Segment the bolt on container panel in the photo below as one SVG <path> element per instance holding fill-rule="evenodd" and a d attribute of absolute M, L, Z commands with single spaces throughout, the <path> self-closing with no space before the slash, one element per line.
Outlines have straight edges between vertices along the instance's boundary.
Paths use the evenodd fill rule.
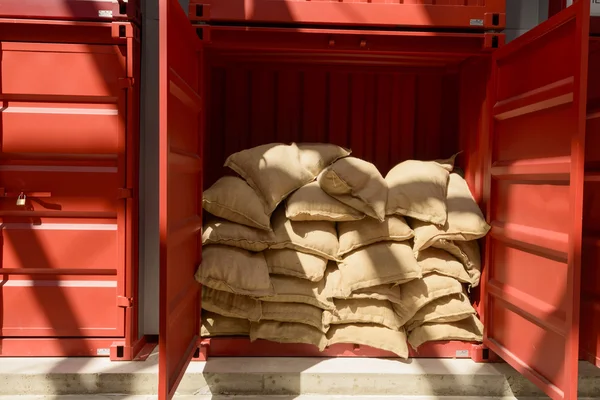
<path fill-rule="evenodd" d="M 318 1 L 302 0 L 191 0 L 189 4 L 189 18 L 193 21 L 253 24 L 292 24 L 330 26 L 334 25 L 353 26 L 383 26 L 392 28 L 407 27 L 426 29 L 434 29 L 443 28 L 485 30 L 494 29 L 503 29 L 505 24 L 506 0 L 352 0 L 322 0 Z"/>
<path fill-rule="evenodd" d="M 78 21 L 130 21 L 139 23 L 141 20 L 140 1 L 136 0 L 2 0 L 0 3 L 0 18 L 39 19 L 44 19 Z"/>
<path fill-rule="evenodd" d="M 134 310 L 120 299 L 132 297 L 136 245 L 132 243 L 136 229 L 134 190 L 136 183 L 137 97 L 133 82 L 135 72 L 133 27 L 130 23 L 112 24 L 0 20 L 0 34 L 6 40 L 1 43 L 0 94 L 2 105 L 0 112 L 1 149 L 0 158 L 0 209 L 2 244 L 0 273 L 4 282 L 0 287 L 2 319 L 0 325 L 3 356 L 41 355 L 67 356 L 82 355 L 108 355 L 115 340 L 132 334 L 131 322 Z"/>

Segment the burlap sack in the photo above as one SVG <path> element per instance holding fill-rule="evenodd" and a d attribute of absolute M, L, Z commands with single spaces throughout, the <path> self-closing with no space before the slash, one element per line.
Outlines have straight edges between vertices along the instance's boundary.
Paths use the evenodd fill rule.
<path fill-rule="evenodd" d="M 447 211 L 446 200 L 449 178 L 449 171 L 442 165 L 434 161 L 427 161 L 407 160 L 397 165 L 389 171 L 385 178 L 388 188 L 388 196 L 386 210 L 387 214 L 398 214 L 408 216 L 418 220 L 444 226 L 447 218 Z"/>
<path fill-rule="evenodd" d="M 249 336 L 250 322 L 244 319 L 227 317 L 213 313 L 207 312 L 202 313 L 201 333 L 201 337 L 232 336 Z"/>
<path fill-rule="evenodd" d="M 467 295 L 462 293 L 447 296 L 434 300 L 420 309 L 410 321 L 406 325 L 406 330 L 410 332 L 425 323 L 443 323 L 456 322 L 468 318 L 476 313 Z"/>
<path fill-rule="evenodd" d="M 202 237 L 202 244 L 205 245 L 217 244 L 241 248 L 249 251 L 258 252 L 263 251 L 276 242 L 275 234 L 271 231 L 261 230 L 225 220 L 213 218 L 209 220 L 203 228 Z"/>
<path fill-rule="evenodd" d="M 311 305 L 299 303 L 289 303 L 263 302 L 262 307 L 262 320 L 269 320 L 283 322 L 291 322 L 295 323 L 306 324 L 316 328 L 325 333 L 329 330 L 332 314 L 328 311 L 324 311 L 317 307 Z"/>
<path fill-rule="evenodd" d="M 339 291 L 334 297 L 334 299 L 369 299 L 383 301 L 388 301 L 394 303 L 402 303 L 400 286 L 391 284 L 386 284 L 372 287 L 370 288 L 359 289 L 353 292 L 347 297 L 342 296 Z"/>
<path fill-rule="evenodd" d="M 470 241 L 479 239 L 485 236 L 490 229 L 479 207 L 475 201 L 465 180 L 459 174 L 451 173 L 449 179 L 447 197 L 447 220 L 445 224 L 438 226 L 420 221 L 415 220 L 412 226 L 415 232 L 414 251 L 418 252 L 431 246 L 438 240 L 443 239 L 454 241 Z"/>
<path fill-rule="evenodd" d="M 398 330 L 389 329 L 380 325 L 370 324 L 361 324 L 359 325 L 351 324 L 345 325 L 333 325 L 327 334 L 328 345 L 331 346 L 337 344 L 356 344 L 363 345 L 391 352 L 404 359 L 408 358 L 408 353 L 407 338 L 404 329 Z"/>
<path fill-rule="evenodd" d="M 416 349 L 424 343 L 431 341 L 450 341 L 452 340 L 474 342 L 482 342 L 483 338 L 483 325 L 475 315 L 456 322 L 444 323 L 426 323 L 414 329 L 409 335 L 408 340 L 411 346 Z"/>
<path fill-rule="evenodd" d="M 202 296 L 201 307 L 206 311 L 228 317 L 246 319 L 252 321 L 260 321 L 262 314 L 261 302 L 255 299 L 250 297 L 212 289 L 208 287 L 202 287 Z"/>
<path fill-rule="evenodd" d="M 366 215 L 326 194 L 321 188 L 317 181 L 308 184 L 298 189 L 289 196 L 286 201 L 286 217 L 293 221 L 353 221 L 363 219 Z"/>
<path fill-rule="evenodd" d="M 337 260 L 337 254 L 339 247 L 336 228 L 334 222 L 326 221 L 305 221 L 303 222 L 291 221 L 286 218 L 284 209 L 280 208 L 274 214 L 272 220 L 272 224 L 276 239 L 276 243 L 269 247 L 273 249 L 281 249 L 285 248 L 292 249 L 316 255 L 331 260 Z"/>
<path fill-rule="evenodd" d="M 252 253 L 235 247 L 212 245 L 203 247 L 202 262 L 195 275 L 197 281 L 207 287 L 222 291 L 251 296 L 266 296 L 274 294 L 267 266 L 262 253 Z"/>
<path fill-rule="evenodd" d="M 372 218 L 366 218 L 360 221 L 346 222 L 338 223 L 339 245 L 338 255 L 340 257 L 360 248 L 368 245 L 384 241 L 405 241 L 410 239 L 415 235 L 402 216 L 387 216 L 383 222 Z"/>
<path fill-rule="evenodd" d="M 326 284 L 326 292 L 331 294 L 334 299 L 339 299 L 343 300 L 348 299 L 367 299 L 385 301 L 389 301 L 393 303 L 397 303 L 402 302 L 400 290 L 400 286 L 392 284 L 385 284 L 357 290 L 351 292 L 350 289 L 345 289 L 342 287 L 341 274 L 338 267 L 335 263 L 330 262 L 327 268 L 325 276 Z M 344 293 L 350 293 L 345 296 Z"/>
<path fill-rule="evenodd" d="M 367 299 L 348 299 L 344 300 L 336 299 L 334 302 L 336 307 L 336 311 L 332 317 L 331 324 L 369 323 L 377 324 L 385 326 L 391 329 L 399 330 L 403 327 L 403 322 L 395 312 L 390 302 L 386 301 Z"/>
<path fill-rule="evenodd" d="M 464 265 L 449 253 L 444 250 L 431 247 L 420 252 L 417 260 L 424 276 L 431 273 L 436 273 L 454 278 L 461 282 L 471 285 L 472 281 Z"/>
<path fill-rule="evenodd" d="M 251 227 L 266 230 L 270 230 L 270 217 L 264 211 L 265 205 L 260 196 L 242 179 L 238 177 L 226 176 L 220 179 L 209 188 L 203 192 L 203 196 L 202 203 L 204 210 L 213 215 L 226 220 Z"/>
<path fill-rule="evenodd" d="M 432 247 L 438 249 L 444 250 L 458 259 L 462 263 L 470 278 L 470 283 L 472 287 L 476 287 L 479 284 L 481 275 L 481 266 L 482 264 L 480 250 L 478 241 L 458 241 L 454 242 L 442 239 L 435 242 Z"/>
<path fill-rule="evenodd" d="M 251 322 L 250 331 L 250 336 L 251 342 L 260 339 L 281 343 L 297 343 L 310 344 L 318 347 L 320 351 L 323 351 L 327 345 L 327 340 L 325 334 L 321 331 L 309 325 L 297 323 L 271 321 Z"/>
<path fill-rule="evenodd" d="M 347 156 L 351 154 L 351 150 L 332 144 L 324 143 L 298 143 L 301 165 L 311 173 L 314 178 L 324 169 L 339 159 Z"/>
<path fill-rule="evenodd" d="M 345 204 L 373 218 L 383 221 L 385 214 L 385 207 L 387 199 L 387 186 L 385 181 L 376 167 L 372 164 L 363 160 L 353 157 L 346 157 L 337 161 L 323 171 L 317 178 L 319 184 L 326 193 Z"/>
<path fill-rule="evenodd" d="M 339 265 L 341 276 L 340 294 L 346 297 L 356 290 L 387 284 L 398 284 L 407 282 L 422 277 L 421 270 L 412 252 L 410 245 L 406 242 L 382 242 L 361 248 L 347 255 Z"/>
<path fill-rule="evenodd" d="M 271 249 L 264 252 L 265 258 L 270 274 L 275 274 L 286 275 L 317 282 L 323 279 L 327 263 L 327 259 L 311 254 L 305 253 L 290 249 Z"/>
<path fill-rule="evenodd" d="M 463 287 L 456 279 L 434 273 L 422 277 L 402 285 L 400 289 L 402 299 L 402 303 L 393 303 L 392 305 L 397 314 L 404 325 L 422 308 L 433 301 L 442 297 L 463 292 Z"/>
<path fill-rule="evenodd" d="M 326 282 L 323 280 L 319 282 L 313 282 L 303 279 L 281 275 L 271 275 L 271 281 L 275 291 L 273 295 L 261 297 L 260 300 L 266 302 L 304 303 L 326 310 L 334 310 L 335 308 L 332 297 L 326 290 Z"/>
<path fill-rule="evenodd" d="M 300 163 L 300 152 L 298 146 L 294 143 L 287 145 L 279 143 L 272 143 L 244 150 L 230 155 L 225 162 L 225 166 L 230 168 L 243 178 L 259 195 L 265 203 L 265 213 L 270 216 L 279 203 L 285 199 L 290 193 L 314 179 L 314 175 Z"/>

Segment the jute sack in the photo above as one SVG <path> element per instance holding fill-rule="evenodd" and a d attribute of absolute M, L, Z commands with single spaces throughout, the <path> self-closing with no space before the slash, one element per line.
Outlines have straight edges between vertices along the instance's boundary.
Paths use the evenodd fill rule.
<path fill-rule="evenodd" d="M 422 270 L 423 275 L 434 273 L 451 277 L 456 279 L 461 282 L 471 285 L 472 284 L 472 280 L 463 264 L 445 250 L 432 247 L 419 252 L 417 260 Z"/>
<path fill-rule="evenodd" d="M 252 342 L 258 339 L 268 340 L 273 342 L 282 343 L 297 343 L 310 344 L 316 346 L 322 352 L 327 345 L 327 340 L 325 334 L 321 331 L 309 325 L 298 323 L 271 321 L 261 321 L 259 322 L 252 322 L 250 326 L 250 338 Z"/>
<path fill-rule="evenodd" d="M 267 266 L 262 253 L 252 253 L 242 249 L 226 246 L 213 245 L 203 247 L 202 262 L 195 275 L 196 280 L 204 286 L 217 290 L 250 296 L 268 296 L 274 293 Z"/>
<path fill-rule="evenodd" d="M 389 284 L 384 285 L 380 285 L 369 288 L 359 289 L 353 292 L 347 297 L 342 296 L 338 291 L 334 298 L 335 299 L 367 299 L 383 301 L 388 301 L 392 303 L 401 303 L 401 293 L 399 285 Z"/>
<path fill-rule="evenodd" d="M 340 295 L 346 297 L 356 290 L 387 284 L 398 284 L 407 282 L 422 277 L 421 270 L 412 252 L 410 245 L 406 242 L 381 242 L 361 248 L 347 255 L 339 265 L 339 269 L 341 273 Z"/>
<path fill-rule="evenodd" d="M 280 143 L 272 143 L 244 150 L 233 154 L 228 157 L 224 165 L 230 168 L 243 178 L 257 193 L 262 199 L 265 204 L 264 212 L 269 216 L 275 209 L 290 193 L 314 179 L 314 175 L 303 166 L 300 160 L 300 152 L 298 146 L 294 143 L 288 145 Z"/>
<path fill-rule="evenodd" d="M 269 320 L 283 322 L 291 322 L 295 323 L 306 324 L 318 329 L 325 333 L 329 330 L 332 314 L 317 307 L 311 305 L 299 303 L 289 303 L 263 302 L 262 307 L 262 320 Z"/>
<path fill-rule="evenodd" d="M 317 180 L 320 186 L 326 193 L 347 205 L 369 216 L 378 220 L 383 221 L 385 214 L 385 207 L 387 199 L 387 185 L 380 173 L 374 165 L 366 161 L 353 157 L 346 157 L 337 161 L 327 168 L 318 176 Z"/>
<path fill-rule="evenodd" d="M 407 338 L 404 329 L 398 330 L 390 329 L 380 325 L 370 324 L 347 324 L 343 325 L 333 325 L 327 334 L 328 345 L 331 346 L 337 344 L 356 344 L 363 345 L 391 352 L 404 359 L 408 358 L 408 351 Z"/>
<path fill-rule="evenodd" d="M 271 275 L 271 281 L 274 288 L 274 293 L 268 296 L 260 297 L 260 301 L 267 302 L 292 303 L 301 303 L 308 304 L 326 310 L 334 310 L 335 308 L 331 294 L 326 292 L 326 282 L 323 280 L 319 282 L 313 282 L 303 279 L 281 275 Z"/>
<path fill-rule="evenodd" d="M 456 279 L 434 273 L 422 277 L 405 284 L 400 287 L 401 292 L 402 302 L 392 304 L 403 326 L 422 308 L 433 301 L 442 297 L 463 292 L 463 287 Z"/>
<path fill-rule="evenodd" d="M 265 250 L 271 245 L 276 243 L 276 238 L 274 232 L 253 228 L 226 220 L 213 218 L 204 225 L 202 235 L 202 244 L 205 245 L 217 244 L 241 248 L 249 251 L 258 252 Z"/>
<path fill-rule="evenodd" d="M 405 241 L 410 239 L 415 235 L 402 216 L 388 216 L 382 221 L 371 218 L 366 218 L 360 221 L 344 222 L 338 223 L 339 245 L 338 256 L 343 256 L 362 247 L 372 244 L 384 241 Z"/>
<path fill-rule="evenodd" d="M 313 177 L 315 177 L 324 169 L 339 159 L 347 156 L 351 154 L 351 150 L 332 144 L 324 143 L 299 143 L 298 145 L 301 165 L 310 172 Z"/>
<path fill-rule="evenodd" d="M 481 256 L 478 241 L 458 241 L 454 242 L 443 239 L 440 240 L 435 242 L 432 247 L 438 249 L 444 250 L 458 259 L 462 263 L 468 274 L 470 279 L 469 283 L 470 283 L 472 287 L 476 287 L 479 284 L 481 275 Z"/>
<path fill-rule="evenodd" d="M 321 188 L 317 181 L 308 184 L 298 189 L 289 196 L 286 201 L 286 217 L 293 221 L 351 221 L 363 219 L 366 215 L 326 194 Z"/>
<path fill-rule="evenodd" d="M 453 241 L 470 241 L 479 239 L 485 236 L 490 229 L 479 207 L 475 201 L 465 180 L 459 174 L 451 173 L 449 179 L 447 197 L 447 211 L 448 215 L 446 223 L 440 226 L 428 223 L 422 221 L 414 220 L 412 225 L 415 234 L 414 249 L 416 253 L 431 246 L 437 241 L 443 239 Z"/>
<path fill-rule="evenodd" d="M 411 346 L 416 349 L 424 343 L 431 341 L 450 341 L 452 340 L 474 342 L 482 342 L 483 338 L 483 325 L 475 315 L 473 315 L 465 319 L 456 322 L 444 323 L 426 323 L 414 329 L 409 335 L 408 340 Z"/>
<path fill-rule="evenodd" d="M 317 282 L 323 279 L 327 263 L 326 259 L 315 255 L 306 253 L 291 249 L 271 249 L 264 252 L 265 258 L 270 274 L 277 274 L 290 276 Z"/>
<path fill-rule="evenodd" d="M 207 312 L 202 312 L 201 335 L 203 337 L 228 336 L 249 336 L 250 322 L 246 319 L 226 317 L 218 314 Z"/>
<path fill-rule="evenodd" d="M 400 290 L 400 286 L 393 284 L 385 284 L 357 290 L 350 292 L 350 290 L 342 288 L 341 275 L 338 266 L 334 262 L 330 262 L 325 273 L 326 287 L 326 291 L 331 294 L 334 299 L 346 300 L 347 299 L 368 299 L 384 301 L 389 301 L 393 303 L 397 303 L 402 302 Z"/>
<path fill-rule="evenodd" d="M 403 323 L 392 307 L 392 303 L 386 301 L 367 299 L 347 299 L 345 300 L 334 300 L 336 311 L 332 318 L 331 323 L 336 324 L 365 323 L 370 323 L 382 325 L 391 329 L 398 330 L 402 328 Z"/>
<path fill-rule="evenodd" d="M 292 249 L 316 255 L 331 260 L 337 260 L 337 256 L 339 245 L 335 223 L 328 221 L 302 221 L 304 222 L 291 221 L 286 218 L 284 209 L 280 208 L 273 214 L 272 224 L 276 239 L 276 243 L 269 247 L 273 249 L 280 249 L 285 248 Z"/>
<path fill-rule="evenodd" d="M 270 216 L 265 213 L 265 204 L 259 195 L 242 178 L 230 176 L 226 176 L 221 178 L 209 188 L 203 192 L 202 206 L 209 213 L 217 217 L 233 222 L 255 228 L 266 230 L 270 230 Z"/>
<path fill-rule="evenodd" d="M 406 330 L 410 332 L 425 323 L 444 323 L 460 321 L 476 314 L 475 310 L 471 304 L 468 297 L 463 293 L 443 297 L 435 300 L 426 305 L 418 311 L 415 315 L 406 325 Z"/>
<path fill-rule="evenodd" d="M 388 188 L 388 194 L 386 214 L 399 214 L 437 225 L 445 225 L 447 218 L 447 209 L 446 202 L 449 180 L 449 171 L 445 166 L 434 161 L 407 160 L 397 165 L 389 171 L 385 178 Z"/>
<path fill-rule="evenodd" d="M 253 298 L 247 296 L 237 295 L 232 293 L 215 290 L 208 287 L 202 287 L 202 300 L 201 305 L 202 309 L 206 310 L 212 313 L 228 317 L 246 319 L 252 321 L 260 321 L 262 314 L 261 302 Z"/>

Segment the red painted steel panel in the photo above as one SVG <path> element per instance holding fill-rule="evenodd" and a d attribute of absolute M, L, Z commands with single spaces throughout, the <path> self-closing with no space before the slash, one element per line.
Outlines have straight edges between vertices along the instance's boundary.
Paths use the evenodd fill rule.
<path fill-rule="evenodd" d="M 492 230 L 487 242 L 486 307 L 485 344 L 555 399 L 577 399 L 577 377 L 582 230 L 589 11 L 589 2 L 580 1 L 496 52 L 493 56 L 490 153 L 491 181 L 487 211 Z"/>
<path fill-rule="evenodd" d="M 0 286 L 0 323 L 1 356 L 41 355 L 66 356 L 85 355 L 108 355 L 111 350 L 102 337 L 120 338 L 125 348 L 137 340 L 137 327 L 133 326 L 137 306 L 117 305 L 118 298 L 133 299 L 136 295 L 136 246 L 132 246 L 137 230 L 137 203 L 135 190 L 137 185 L 137 90 L 133 78 L 138 76 L 138 63 L 133 60 L 139 49 L 134 27 L 127 24 L 0 20 L 0 35 L 7 40 L 0 43 L 2 63 L 0 67 L 0 131 L 2 152 L 0 156 L 0 217 L 2 221 L 2 245 L 0 274 L 3 282 Z M 26 197 L 24 206 L 16 203 L 22 192 Z"/>
<path fill-rule="evenodd" d="M 0 18 L 44 19 L 69 20 L 75 21 L 98 20 L 102 21 L 121 20 L 126 20 L 139 21 L 141 17 L 140 12 L 140 2 L 136 0 L 22 0 L 3 0 L 0 3 Z"/>
<path fill-rule="evenodd" d="M 206 338 L 200 341 L 206 357 L 340 357 L 361 357 L 398 358 L 396 354 L 367 346 L 348 344 L 338 344 L 328 347 L 322 353 L 315 346 L 302 344 L 276 343 L 264 340 L 258 340 L 252 343 L 248 338 L 234 337 L 216 337 L 211 339 Z M 418 351 L 410 348 L 410 357 L 417 358 L 476 358 L 478 353 L 476 344 L 465 342 L 449 341 L 447 342 L 430 342 L 421 346 Z"/>
<path fill-rule="evenodd" d="M 400 161 L 411 158 L 428 159 L 450 156 L 458 150 L 458 96 L 457 75 L 447 75 L 442 71 L 427 73 L 399 70 L 349 70 L 336 66 L 323 66 L 317 69 L 302 64 L 273 66 L 265 63 L 241 64 L 234 61 L 225 64 L 213 58 L 214 63 L 210 70 L 210 95 L 207 109 L 210 114 L 205 156 L 205 188 L 211 185 L 224 174 L 232 173 L 222 165 L 229 154 L 249 147 L 275 141 L 281 142 L 302 141 L 328 142 L 352 148 L 353 154 L 376 164 L 384 175 Z"/>
<path fill-rule="evenodd" d="M 305 24 L 321 25 L 374 26 L 434 28 L 485 29 L 503 29 L 505 25 L 505 0 L 398 0 L 394 1 L 384 0 L 342 0 L 338 1 L 326 0 L 318 1 L 300 0 L 190 0 L 189 17 L 192 21 L 210 21 L 244 23 Z"/>
<path fill-rule="evenodd" d="M 600 209 L 597 205 L 600 201 L 600 75 L 590 72 L 588 80 L 588 108 L 586 136 L 586 177 L 584 187 L 584 205 L 582 263 L 582 283 L 580 345 L 583 357 L 600 367 L 600 227 Z M 588 71 L 600 71 L 600 37 L 590 40 Z"/>
<path fill-rule="evenodd" d="M 188 363 L 198 348 L 200 305 L 200 287 L 193 278 L 200 261 L 201 248 L 199 238 L 202 222 L 201 216 L 202 150 L 203 124 L 200 117 L 203 105 L 201 94 L 201 43 L 176 0 L 162 0 L 159 4 L 159 46 L 160 50 L 159 81 L 159 226 L 160 240 L 160 319 L 159 342 L 159 400 L 171 399 Z"/>

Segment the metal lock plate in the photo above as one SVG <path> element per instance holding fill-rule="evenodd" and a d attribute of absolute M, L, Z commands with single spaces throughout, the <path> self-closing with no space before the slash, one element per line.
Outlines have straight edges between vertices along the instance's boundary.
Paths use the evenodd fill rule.
<path fill-rule="evenodd" d="M 23 192 L 18 197 L 16 203 L 17 206 L 24 206 L 26 203 L 26 197 Z"/>

